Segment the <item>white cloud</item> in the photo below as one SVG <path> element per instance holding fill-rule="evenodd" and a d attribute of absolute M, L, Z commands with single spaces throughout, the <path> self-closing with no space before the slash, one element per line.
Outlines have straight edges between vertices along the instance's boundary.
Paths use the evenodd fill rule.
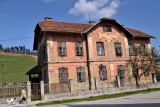
<path fill-rule="evenodd" d="M 71 14 L 77 15 L 81 15 L 86 16 L 84 17 L 88 19 L 89 17 L 90 19 L 97 18 L 107 17 L 109 18 L 113 16 L 117 11 L 120 4 L 120 0 L 78 0 L 74 5 L 74 7 L 69 10 L 70 15 Z"/>
<path fill-rule="evenodd" d="M 42 1 L 47 3 L 55 1 L 56 0 L 42 0 Z"/>

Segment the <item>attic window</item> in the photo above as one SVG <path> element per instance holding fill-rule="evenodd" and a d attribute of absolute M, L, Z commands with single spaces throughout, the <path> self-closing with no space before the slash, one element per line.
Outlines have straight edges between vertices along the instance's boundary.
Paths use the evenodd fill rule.
<path fill-rule="evenodd" d="M 106 32 L 112 32 L 112 26 L 110 25 L 104 25 L 103 27 L 103 31 Z"/>

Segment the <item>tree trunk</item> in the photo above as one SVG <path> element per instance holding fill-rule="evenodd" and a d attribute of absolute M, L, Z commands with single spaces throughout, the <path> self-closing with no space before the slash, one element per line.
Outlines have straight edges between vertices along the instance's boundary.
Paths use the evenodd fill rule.
<path fill-rule="evenodd" d="M 135 79 L 137 88 L 139 88 L 140 87 L 139 82 L 140 81 L 138 77 L 136 78 Z"/>
<path fill-rule="evenodd" d="M 139 83 L 140 79 L 138 75 L 139 74 L 134 74 L 135 79 L 137 88 L 139 88 L 140 84 Z"/>

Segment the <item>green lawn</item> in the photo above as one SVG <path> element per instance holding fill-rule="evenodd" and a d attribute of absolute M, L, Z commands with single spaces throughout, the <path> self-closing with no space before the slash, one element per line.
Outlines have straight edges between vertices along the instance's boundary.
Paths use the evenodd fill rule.
<path fill-rule="evenodd" d="M 0 84 L 2 80 L 2 77 L 4 78 L 3 81 L 5 83 L 23 82 L 27 80 L 28 76 L 25 75 L 28 70 L 29 70 L 37 64 L 37 59 L 31 56 L 26 55 L 22 55 L 8 54 L 0 53 L 0 60 L 5 59 L 4 65 L 3 68 L 4 76 L 2 76 L 2 66 L 2 62 L 0 62 Z"/>
<path fill-rule="evenodd" d="M 160 91 L 160 88 L 153 88 L 151 89 L 141 90 L 128 92 L 124 92 L 115 94 L 106 94 L 102 96 L 103 95 L 97 96 L 93 96 L 85 98 L 70 99 L 66 100 L 62 100 L 54 101 L 43 103 L 35 104 L 38 106 L 44 106 L 48 105 L 61 104 L 67 103 L 78 102 L 87 101 L 91 101 L 103 99 L 107 99 L 111 98 L 122 97 L 123 96 L 136 94 L 145 93 L 157 91 Z"/>

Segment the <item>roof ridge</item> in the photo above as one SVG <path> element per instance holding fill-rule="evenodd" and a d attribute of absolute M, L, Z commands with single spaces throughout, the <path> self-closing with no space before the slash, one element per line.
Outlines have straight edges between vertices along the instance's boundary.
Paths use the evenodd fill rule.
<path fill-rule="evenodd" d="M 53 22 L 57 23 L 61 23 L 74 24 L 87 25 L 94 26 L 88 23 L 81 23 L 71 22 L 67 22 L 61 21 L 63 22 L 59 21 L 41 21 L 43 22 L 38 22 L 41 23 L 50 22 L 55 23 Z"/>

